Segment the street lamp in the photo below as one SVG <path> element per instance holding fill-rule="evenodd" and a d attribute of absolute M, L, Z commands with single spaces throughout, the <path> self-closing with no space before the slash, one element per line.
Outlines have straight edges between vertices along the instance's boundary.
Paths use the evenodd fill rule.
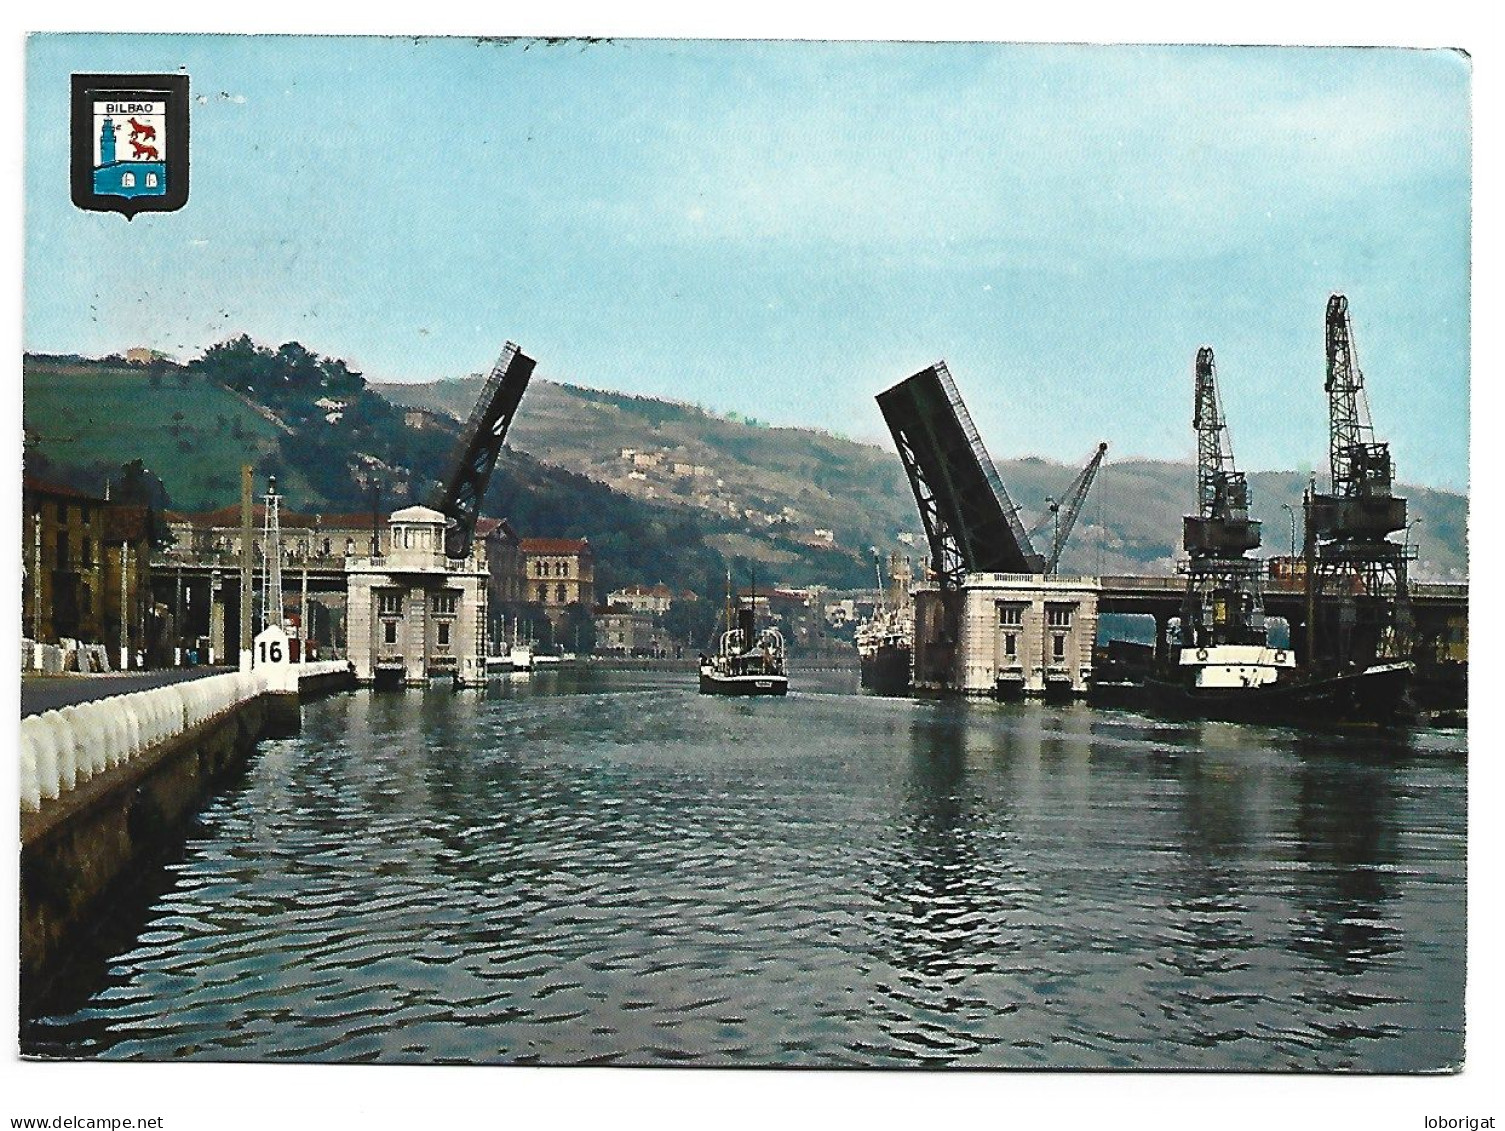
<path fill-rule="evenodd" d="M 1054 559 L 1059 545 L 1059 510 L 1060 504 L 1053 498 L 1047 497 L 1048 507 L 1053 519 L 1053 534 L 1051 558 Z"/>
<path fill-rule="evenodd" d="M 1409 547 L 1410 533 L 1412 528 L 1422 523 L 1422 518 L 1417 517 L 1406 524 L 1403 545 L 1403 554 L 1409 552 Z M 1419 551 L 1419 540 L 1418 542 L 1418 553 Z"/>
<path fill-rule="evenodd" d="M 1290 504 L 1282 503 L 1280 507 L 1288 513 L 1290 520 L 1291 535 L 1290 540 L 1290 557 L 1294 558 L 1296 553 L 1296 522 L 1294 510 Z"/>

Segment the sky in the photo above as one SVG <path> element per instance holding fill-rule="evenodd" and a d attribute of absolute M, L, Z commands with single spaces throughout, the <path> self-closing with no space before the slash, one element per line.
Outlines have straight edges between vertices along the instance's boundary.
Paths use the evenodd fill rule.
<path fill-rule="evenodd" d="M 242 331 L 272 346 L 291 339 L 351 362 L 373 380 L 428 380 L 485 370 L 510 339 L 539 361 L 538 376 L 879 440 L 885 432 L 873 395 L 940 358 L 946 360 L 995 459 L 1034 455 L 1081 464 L 1102 439 L 1113 457 L 1195 458 L 1191 377 L 1198 347 L 1213 346 L 1238 465 L 1248 470 L 1326 467 L 1323 314 L 1330 293 L 1347 294 L 1378 438 L 1389 440 L 1403 481 L 1460 490 L 1468 488 L 1470 62 L 1457 52 L 1357 49 L 723 42 L 37 35 L 27 45 L 25 348 L 96 355 L 149 345 L 186 359 Z M 136 217 L 79 212 L 68 199 L 69 72 L 181 71 L 192 82 L 192 194 L 182 212 Z"/>

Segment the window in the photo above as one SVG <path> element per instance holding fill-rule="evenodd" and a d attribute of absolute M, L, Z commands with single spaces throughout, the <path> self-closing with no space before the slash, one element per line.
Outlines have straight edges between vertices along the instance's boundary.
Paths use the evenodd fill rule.
<path fill-rule="evenodd" d="M 458 595 L 451 592 L 435 594 L 433 601 L 433 610 L 435 614 L 452 615 L 456 612 Z"/>
<path fill-rule="evenodd" d="M 158 183 L 158 175 L 154 172 L 147 172 L 145 179 L 145 183 L 147 187 L 157 187 Z"/>
<path fill-rule="evenodd" d="M 125 188 L 130 188 L 135 186 L 135 175 L 131 172 L 124 172 L 121 178 L 121 185 Z"/>
<path fill-rule="evenodd" d="M 540 584 L 537 591 L 538 595 L 538 602 L 543 603 L 547 602 L 547 596 L 548 588 L 546 584 Z"/>
<path fill-rule="evenodd" d="M 1022 627 L 1024 605 L 1020 604 L 1010 604 L 1000 603 L 998 607 L 1000 627 Z"/>
<path fill-rule="evenodd" d="M 384 621 L 384 642 L 389 645 L 393 645 L 397 643 L 398 635 L 398 626 L 396 621 Z"/>
<path fill-rule="evenodd" d="M 447 621 L 440 621 L 437 627 L 437 642 L 440 647 L 448 647 L 450 643 L 450 638 L 451 624 Z"/>
<path fill-rule="evenodd" d="M 327 537 L 323 539 L 323 553 L 326 557 L 331 554 L 331 539 Z"/>
<path fill-rule="evenodd" d="M 56 542 L 56 569 L 66 571 L 69 567 L 69 559 L 66 532 L 59 530 Z"/>
<path fill-rule="evenodd" d="M 92 518 L 92 514 L 90 508 L 85 505 L 80 505 L 80 516 L 82 524 L 86 527 L 90 526 Z"/>
<path fill-rule="evenodd" d="M 393 592 L 383 592 L 378 595 L 378 609 L 380 614 L 386 616 L 400 616 L 402 612 L 402 594 Z"/>
<path fill-rule="evenodd" d="M 1065 635 L 1057 633 L 1053 637 L 1053 658 L 1056 660 L 1064 660 L 1065 656 Z"/>
<path fill-rule="evenodd" d="M 567 600 L 567 590 L 565 585 L 561 583 L 557 585 L 556 594 L 556 598 L 559 603 L 565 603 Z"/>
<path fill-rule="evenodd" d="M 559 563 L 558 562 L 557 571 L 558 576 L 565 577 L 569 576 L 568 563 L 563 561 Z"/>
<path fill-rule="evenodd" d="M 1074 606 L 1064 605 L 1053 605 L 1047 607 L 1047 623 L 1050 628 L 1067 628 L 1071 627 Z"/>
<path fill-rule="evenodd" d="M 81 565 L 86 568 L 91 568 L 94 564 L 92 539 L 88 537 L 84 537 L 81 541 Z"/>
<path fill-rule="evenodd" d="M 1017 638 L 1015 633 L 1007 633 L 1004 638 L 1005 644 L 1005 655 L 1010 658 L 1016 657 L 1017 653 Z"/>

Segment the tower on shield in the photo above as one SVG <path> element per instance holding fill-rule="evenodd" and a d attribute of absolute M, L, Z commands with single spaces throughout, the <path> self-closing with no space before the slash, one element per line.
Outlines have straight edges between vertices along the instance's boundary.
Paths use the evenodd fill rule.
<path fill-rule="evenodd" d="M 141 211 L 176 211 L 187 202 L 189 183 L 189 80 L 187 75 L 126 75 L 76 74 L 72 76 L 71 161 L 72 198 L 76 206 L 87 210 L 120 212 L 129 219 Z"/>

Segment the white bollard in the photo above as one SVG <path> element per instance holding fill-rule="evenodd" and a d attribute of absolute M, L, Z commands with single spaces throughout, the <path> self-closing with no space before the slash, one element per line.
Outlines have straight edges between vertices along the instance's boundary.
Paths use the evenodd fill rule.
<path fill-rule="evenodd" d="M 107 767 L 114 739 L 111 720 L 114 706 L 100 702 L 87 704 L 87 709 L 80 712 L 86 718 L 89 731 L 89 739 L 86 751 L 90 777 L 97 776 Z"/>
<path fill-rule="evenodd" d="M 94 704 L 84 703 L 65 708 L 65 713 L 69 714 L 74 742 L 77 785 L 82 785 L 92 778 L 95 772 L 95 760 L 103 746 L 103 729 Z"/>
<path fill-rule="evenodd" d="M 123 696 L 121 702 L 122 714 L 126 729 L 126 741 L 122 761 L 128 760 L 136 755 L 141 749 L 140 718 L 138 711 L 138 701 L 134 695 Z"/>
<path fill-rule="evenodd" d="M 111 743 L 108 753 L 106 768 L 114 768 L 129 758 L 130 750 L 129 729 L 127 719 L 128 706 L 122 703 L 116 698 L 110 702 L 109 722 L 111 731 Z"/>
<path fill-rule="evenodd" d="M 20 797 L 22 810 L 36 812 L 40 807 L 42 796 L 42 773 L 49 756 L 50 744 L 46 726 L 35 716 L 29 716 L 21 721 Z"/>
<path fill-rule="evenodd" d="M 60 792 L 72 791 L 78 785 L 77 737 L 73 722 L 74 707 L 69 706 L 57 712 L 59 722 L 53 730 L 58 745 L 59 785 Z"/>
<path fill-rule="evenodd" d="M 60 769 L 58 753 L 59 746 L 54 727 L 58 720 L 48 717 L 56 712 L 48 712 L 36 717 L 37 753 L 37 767 L 39 786 L 43 799 L 55 799 L 60 794 Z"/>

